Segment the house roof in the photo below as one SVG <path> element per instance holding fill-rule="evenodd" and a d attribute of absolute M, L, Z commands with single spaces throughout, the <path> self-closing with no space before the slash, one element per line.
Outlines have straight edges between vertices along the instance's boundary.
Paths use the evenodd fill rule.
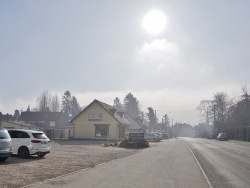
<path fill-rule="evenodd" d="M 21 122 L 13 121 L 2 121 L 4 122 L 13 124 L 18 125 L 24 127 L 35 128 L 38 127 L 34 125 Z"/>
<path fill-rule="evenodd" d="M 0 120 L 7 121 L 12 121 L 13 120 L 13 116 L 7 113 L 6 115 L 5 115 L 0 112 Z"/>
<path fill-rule="evenodd" d="M 125 117 L 137 128 L 143 128 L 143 125 L 135 118 L 130 115 L 131 114 L 125 113 Z"/>
<path fill-rule="evenodd" d="M 57 121 L 63 119 L 67 120 L 67 117 L 61 112 L 21 112 L 21 114 L 18 120 L 23 121 Z"/>
<path fill-rule="evenodd" d="M 84 109 L 75 117 L 69 122 L 72 122 L 79 116 L 89 108 L 92 104 L 96 102 L 97 103 L 109 114 L 119 123 L 125 125 L 131 125 L 131 124 L 126 118 L 122 117 L 118 114 L 116 112 L 116 108 L 112 106 L 102 102 L 95 99 L 92 103 L 91 103 Z"/>

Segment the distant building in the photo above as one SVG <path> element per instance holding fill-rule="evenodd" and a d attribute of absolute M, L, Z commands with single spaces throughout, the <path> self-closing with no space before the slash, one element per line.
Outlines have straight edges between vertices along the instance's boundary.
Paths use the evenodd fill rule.
<path fill-rule="evenodd" d="M 14 120 L 12 115 L 8 114 L 9 113 L 5 114 L 5 115 L 0 112 L 0 122 L 1 120 L 4 121 L 13 121 Z"/>
<path fill-rule="evenodd" d="M 18 122 L 14 121 L 16 122 L 10 121 L 1 121 L 1 128 L 12 129 L 27 129 L 36 130 L 40 128 L 38 127 L 37 126 L 24 123 Z"/>
<path fill-rule="evenodd" d="M 65 127 L 69 124 L 67 116 L 61 112 L 21 112 L 21 114 L 19 118 L 18 117 L 18 121 L 25 123 L 27 123 L 38 126 L 40 129 L 45 130 L 60 128 L 64 128 Z"/>

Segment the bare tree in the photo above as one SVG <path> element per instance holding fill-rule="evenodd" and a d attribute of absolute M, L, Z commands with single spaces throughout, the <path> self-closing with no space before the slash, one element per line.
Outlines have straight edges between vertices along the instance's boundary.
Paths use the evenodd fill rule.
<path fill-rule="evenodd" d="M 46 90 L 45 89 L 37 99 L 37 107 L 38 111 L 44 112 L 46 111 L 50 111 L 50 110 L 52 95 Z"/>
<path fill-rule="evenodd" d="M 196 109 L 200 112 L 201 116 L 205 118 L 206 123 L 209 124 L 210 120 L 211 122 L 212 114 L 213 114 L 212 111 L 213 105 L 211 100 L 202 100 L 199 105 Z"/>
<path fill-rule="evenodd" d="M 56 95 L 58 94 L 54 94 L 51 99 L 50 107 L 50 111 L 55 112 L 60 112 L 60 104 L 59 97 Z"/>
<path fill-rule="evenodd" d="M 221 123 L 221 124 L 225 123 L 225 119 L 226 119 L 229 108 L 230 108 L 231 102 L 228 97 L 226 93 L 222 92 L 217 92 L 214 96 L 213 105 L 214 105 L 216 110 L 215 114 L 217 115 L 217 122 Z"/>

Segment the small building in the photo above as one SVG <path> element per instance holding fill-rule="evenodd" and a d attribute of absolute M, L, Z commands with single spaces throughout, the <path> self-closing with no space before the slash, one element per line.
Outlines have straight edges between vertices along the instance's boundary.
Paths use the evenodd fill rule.
<path fill-rule="evenodd" d="M 21 112 L 21 114 L 19 118 L 18 117 L 18 121 L 38 126 L 40 129 L 45 130 L 55 129 L 59 128 L 63 128 L 67 126 L 69 124 L 67 116 L 61 112 Z"/>
<path fill-rule="evenodd" d="M 133 125 L 125 118 L 124 113 L 117 112 L 115 108 L 112 106 L 97 100 L 95 100 L 91 103 L 74 118 L 70 122 L 74 125 L 75 129 L 75 139 L 109 139 L 116 140 L 124 138 L 129 129 Z"/>
<path fill-rule="evenodd" d="M 39 129 L 37 126 L 23 123 L 19 122 L 8 121 L 4 121 L 2 120 L 0 124 L 1 129 L 2 128 L 11 129 L 30 129 L 35 130 Z"/>

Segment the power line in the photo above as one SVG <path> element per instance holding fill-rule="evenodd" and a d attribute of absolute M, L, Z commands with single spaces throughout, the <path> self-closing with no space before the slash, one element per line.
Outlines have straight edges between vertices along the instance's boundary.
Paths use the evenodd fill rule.
<path fill-rule="evenodd" d="M 188 112 L 192 113 L 190 112 L 196 112 L 196 110 L 182 111 L 168 111 L 158 110 L 157 111 L 162 112 L 173 113 L 177 113 Z"/>

